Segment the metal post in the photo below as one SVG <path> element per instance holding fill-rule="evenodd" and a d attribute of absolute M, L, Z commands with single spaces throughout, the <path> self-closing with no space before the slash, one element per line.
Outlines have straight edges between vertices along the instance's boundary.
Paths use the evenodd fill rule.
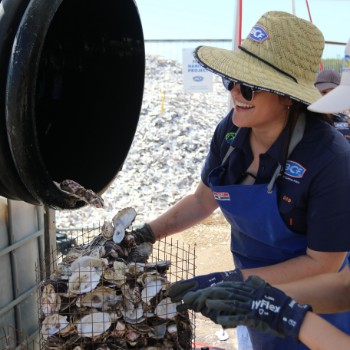
<path fill-rule="evenodd" d="M 57 256 L 56 241 L 56 234 L 55 215 L 55 211 L 46 206 L 45 205 L 44 222 L 44 231 L 45 253 L 45 272 L 46 278 L 49 278 L 54 268 L 54 264 L 56 260 Z"/>
<path fill-rule="evenodd" d="M 233 50 L 236 50 L 241 43 L 242 29 L 242 0 L 235 0 L 236 5 L 234 26 L 233 32 L 232 47 Z M 228 110 L 230 111 L 233 107 L 233 102 L 230 94 L 229 92 L 228 103 Z"/>

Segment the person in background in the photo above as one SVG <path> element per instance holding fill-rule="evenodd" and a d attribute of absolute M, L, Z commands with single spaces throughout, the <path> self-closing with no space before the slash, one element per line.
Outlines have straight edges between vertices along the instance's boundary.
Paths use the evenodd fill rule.
<path fill-rule="evenodd" d="M 350 349 L 350 336 L 344 333 L 314 313 L 315 312 L 323 313 L 342 312 L 350 310 L 350 268 L 346 266 L 340 272 L 323 274 L 285 284 L 277 285 L 273 287 L 257 276 L 251 276 L 244 282 L 224 282 L 205 289 L 187 292 L 182 299 L 183 304 L 179 306 L 180 310 L 190 309 L 199 312 L 225 327 L 234 327 L 244 324 L 267 333 L 283 337 L 289 336 L 302 342 L 311 349 L 326 350 L 335 348 L 339 350 Z M 350 38 L 345 53 L 340 85 L 308 107 L 309 110 L 320 113 L 336 113 L 350 108 Z"/>
<path fill-rule="evenodd" d="M 219 207 L 231 226 L 231 248 L 235 270 L 212 273 L 174 284 L 168 294 L 174 301 L 180 301 L 188 291 L 199 290 L 223 281 L 243 281 L 251 275 L 257 275 L 273 284 L 284 283 L 323 273 L 338 271 L 345 262 L 350 243 L 347 225 L 350 214 L 348 199 L 350 195 L 350 146 L 333 126 L 330 116 L 307 111 L 307 106 L 321 97 L 314 85 L 324 46 L 323 34 L 312 23 L 285 12 L 272 11 L 265 14 L 260 18 L 240 47 L 234 51 L 211 47 L 200 47 L 195 50 L 195 57 L 201 65 L 221 77 L 233 100 L 234 108 L 219 123 L 214 133 L 198 186 L 194 193 L 186 196 L 162 215 L 134 231 L 136 241 L 155 241 L 193 226 L 210 215 Z M 268 335 L 249 327 L 249 337 L 254 349 L 284 350 L 304 348 L 291 337 L 285 339 Z M 326 316 L 329 320 L 350 332 L 350 318 L 348 314 Z M 239 341 L 240 348 L 246 350 L 249 345 Z"/>
<path fill-rule="evenodd" d="M 324 70 L 319 72 L 315 83 L 315 87 L 319 90 L 322 95 L 325 95 L 331 91 L 335 88 L 340 84 L 341 77 L 340 73 L 333 70 Z M 343 136 L 350 142 L 350 134 L 349 119 L 349 115 L 344 112 L 346 111 L 340 111 L 343 113 L 331 114 L 334 125 Z"/>
<path fill-rule="evenodd" d="M 323 70 L 318 73 L 317 78 L 315 83 L 315 87 L 319 90 L 322 95 L 324 95 L 331 91 L 335 88 L 340 84 L 341 76 L 339 73 L 333 70 Z"/>

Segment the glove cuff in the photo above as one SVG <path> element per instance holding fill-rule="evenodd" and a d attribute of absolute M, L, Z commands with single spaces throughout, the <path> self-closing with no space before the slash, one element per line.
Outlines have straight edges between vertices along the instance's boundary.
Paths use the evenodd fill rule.
<path fill-rule="evenodd" d="M 223 272 L 220 274 L 222 275 L 222 279 L 224 282 L 227 281 L 243 282 L 244 280 L 243 275 L 241 270 L 237 268 L 237 269 L 229 271 Z"/>
<path fill-rule="evenodd" d="M 280 333 L 298 340 L 298 336 L 300 331 L 301 326 L 307 312 L 312 311 L 312 307 L 307 304 L 299 304 L 294 300 L 290 298 L 289 302 L 286 305 L 281 313 L 282 318 L 278 324 L 282 327 L 279 331 Z"/>
<path fill-rule="evenodd" d="M 156 242 L 155 236 L 152 230 L 150 225 L 146 223 L 145 223 L 143 227 L 139 230 L 142 230 L 145 241 L 149 242 L 153 244 Z"/>

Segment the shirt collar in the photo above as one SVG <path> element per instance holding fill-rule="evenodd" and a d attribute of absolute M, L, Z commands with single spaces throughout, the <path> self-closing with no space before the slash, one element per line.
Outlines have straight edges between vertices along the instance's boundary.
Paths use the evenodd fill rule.
<path fill-rule="evenodd" d="M 285 160 L 283 159 L 284 155 L 284 145 L 287 135 L 287 128 L 285 128 L 281 133 L 277 139 L 267 151 L 266 154 L 272 158 L 278 163 L 282 165 Z M 249 141 L 250 128 L 240 128 L 238 132 L 232 142 L 232 147 L 237 148 L 244 150 L 247 150 L 247 145 L 250 150 Z"/>

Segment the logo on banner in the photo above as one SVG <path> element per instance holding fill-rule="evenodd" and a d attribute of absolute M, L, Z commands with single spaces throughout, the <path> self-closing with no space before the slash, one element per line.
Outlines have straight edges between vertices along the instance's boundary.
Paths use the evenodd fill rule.
<path fill-rule="evenodd" d="M 203 81 L 204 77 L 202 76 L 194 76 L 192 79 L 197 82 L 199 82 Z"/>
<path fill-rule="evenodd" d="M 182 63 L 183 83 L 184 91 L 190 93 L 205 93 L 213 91 L 213 73 L 210 72 L 205 68 L 198 63 L 193 56 L 194 48 L 183 48 Z"/>
<path fill-rule="evenodd" d="M 287 161 L 284 173 L 289 176 L 295 178 L 301 178 L 303 177 L 306 170 L 303 166 L 296 162 L 292 161 L 288 160 L 290 161 Z"/>
<path fill-rule="evenodd" d="M 213 192 L 214 198 L 219 201 L 230 201 L 230 196 L 228 192 Z"/>

